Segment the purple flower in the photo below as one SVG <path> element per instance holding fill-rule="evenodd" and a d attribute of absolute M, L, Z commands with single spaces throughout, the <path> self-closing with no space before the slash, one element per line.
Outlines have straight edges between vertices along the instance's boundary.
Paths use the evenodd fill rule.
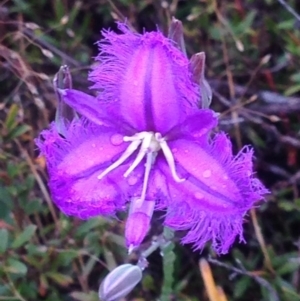
<path fill-rule="evenodd" d="M 201 249 L 207 241 L 212 241 L 212 245 L 218 253 L 226 253 L 237 235 L 242 240 L 242 225 L 245 214 L 267 191 L 259 180 L 253 176 L 253 150 L 247 146 L 234 156 L 229 138 L 222 132 L 212 135 L 211 131 L 217 126 L 218 116 L 210 109 L 199 109 L 200 102 L 204 108 L 210 102 L 209 87 L 203 76 L 204 53 L 197 54 L 189 61 L 181 50 L 180 45 L 165 37 L 159 32 L 152 32 L 141 35 L 133 33 L 123 24 L 118 24 L 122 34 L 107 31 L 103 31 L 104 39 L 99 42 L 100 53 L 96 60 L 100 62 L 92 70 L 88 78 L 94 82 L 92 88 L 98 91 L 97 98 L 71 89 L 60 90 L 61 99 L 81 116 L 65 123 L 65 129 L 63 134 L 55 122 L 50 129 L 43 131 L 37 143 L 42 153 L 46 158 L 49 175 L 49 185 L 53 200 L 65 214 L 77 216 L 84 219 L 99 215 L 113 215 L 120 210 L 124 210 L 129 202 L 129 213 L 125 231 L 127 246 L 131 248 L 139 245 L 147 233 L 154 210 L 165 210 L 164 224 L 175 230 L 185 230 L 186 236 L 182 239 L 182 243 L 192 243 L 196 249 Z M 177 30 L 180 22 L 173 20 Z M 178 37 L 178 32 L 173 33 L 173 37 Z"/>

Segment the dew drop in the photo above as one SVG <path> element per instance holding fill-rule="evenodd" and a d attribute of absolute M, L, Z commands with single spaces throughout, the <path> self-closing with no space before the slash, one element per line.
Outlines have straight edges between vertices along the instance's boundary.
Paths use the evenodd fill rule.
<path fill-rule="evenodd" d="M 227 175 L 224 175 L 223 178 L 224 180 L 228 180 L 229 179 Z"/>
<path fill-rule="evenodd" d="M 211 170 L 205 170 L 202 175 L 203 175 L 204 178 L 209 178 L 211 175 Z"/>
<path fill-rule="evenodd" d="M 136 176 L 131 176 L 127 179 L 127 183 L 131 186 L 135 185 L 137 183 L 138 179 Z"/>
<path fill-rule="evenodd" d="M 196 199 L 201 200 L 205 197 L 204 196 L 202 193 L 198 192 L 197 191 L 194 195 Z"/>
<path fill-rule="evenodd" d="M 123 143 L 123 139 L 122 135 L 118 134 L 115 134 L 111 136 L 110 140 L 112 144 L 116 146 L 121 144 Z"/>
<path fill-rule="evenodd" d="M 171 152 L 173 153 L 177 153 L 178 149 L 176 148 L 172 148 Z"/>

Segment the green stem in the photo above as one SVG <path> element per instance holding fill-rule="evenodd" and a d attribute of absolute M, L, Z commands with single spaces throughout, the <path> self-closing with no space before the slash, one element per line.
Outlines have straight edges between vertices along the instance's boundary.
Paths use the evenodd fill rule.
<path fill-rule="evenodd" d="M 174 237 L 173 231 L 166 227 L 164 229 L 164 234 L 163 234 L 165 238 L 168 243 L 162 246 L 161 245 L 161 249 L 163 257 L 163 266 L 164 280 L 161 294 L 160 299 L 160 301 L 169 301 L 171 295 L 173 291 L 174 273 L 174 269 L 175 257 L 174 249 L 175 245 L 172 241 L 173 235 Z"/>

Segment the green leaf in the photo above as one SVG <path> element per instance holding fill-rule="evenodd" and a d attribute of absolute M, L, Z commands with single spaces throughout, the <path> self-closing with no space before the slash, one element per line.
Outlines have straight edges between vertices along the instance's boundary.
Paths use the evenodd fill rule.
<path fill-rule="evenodd" d="M 18 248 L 22 246 L 29 241 L 34 234 L 36 230 L 37 226 L 35 225 L 30 225 L 25 228 L 25 229 L 22 233 L 18 235 L 12 244 L 12 248 Z"/>
<path fill-rule="evenodd" d="M 280 201 L 278 205 L 279 205 L 279 208 L 285 211 L 290 212 L 298 208 L 296 206 L 293 202 L 289 201 Z"/>
<path fill-rule="evenodd" d="M 18 106 L 15 104 L 13 104 L 10 108 L 5 121 L 4 123 L 6 128 L 7 128 L 8 132 L 9 132 L 15 128 L 17 124 L 16 119 L 16 118 L 18 111 Z"/>
<path fill-rule="evenodd" d="M 101 220 L 97 218 L 94 218 L 84 222 L 83 224 L 78 227 L 76 231 L 76 237 L 84 235 L 94 228 L 98 227 L 101 223 Z"/>
<path fill-rule="evenodd" d="M 257 12 L 253 10 L 254 11 L 250 11 L 250 13 L 248 13 L 245 19 L 240 23 L 236 26 L 235 27 L 231 25 L 232 30 L 236 35 L 242 34 L 249 31 L 250 30 L 254 20 L 257 14 Z"/>
<path fill-rule="evenodd" d="M 295 26 L 295 20 L 293 19 L 288 19 L 290 20 L 286 20 L 281 22 L 277 25 L 277 29 L 285 29 L 283 30 L 293 29 Z"/>
<path fill-rule="evenodd" d="M 27 215 L 28 215 L 41 212 L 46 208 L 43 205 L 41 200 L 37 199 L 33 199 L 32 201 L 27 201 L 22 207 Z"/>
<path fill-rule="evenodd" d="M 289 96 L 296 93 L 300 91 L 300 84 L 295 84 L 297 85 L 294 85 L 289 88 L 285 90 L 284 94 L 287 96 Z"/>
<path fill-rule="evenodd" d="M 7 262 L 6 271 L 7 271 L 14 274 L 20 274 L 25 275 L 27 272 L 27 266 L 22 262 L 18 260 L 11 258 L 9 258 Z"/>
<path fill-rule="evenodd" d="M 27 125 L 23 125 L 25 124 L 21 125 L 13 129 L 13 130 L 9 132 L 8 137 L 8 138 L 13 139 L 18 137 L 30 130 L 31 130 L 31 127 Z"/>
<path fill-rule="evenodd" d="M 76 300 L 81 301 L 99 301 L 99 298 L 97 292 L 92 291 L 88 293 L 78 292 L 80 291 L 75 291 L 70 294 L 70 296 Z"/>
<path fill-rule="evenodd" d="M 8 246 L 8 233 L 7 229 L 0 229 L 0 254 L 3 254 L 6 250 Z"/>
<path fill-rule="evenodd" d="M 281 267 L 276 270 L 276 274 L 278 275 L 282 275 L 289 274 L 298 270 L 300 265 L 300 261 L 295 259 L 292 259 L 282 265 Z"/>
<path fill-rule="evenodd" d="M 60 266 L 69 266 L 73 260 L 75 258 L 79 256 L 79 252 L 75 250 L 65 250 L 67 251 L 60 252 L 57 257 L 56 259 L 56 263 Z"/>
<path fill-rule="evenodd" d="M 70 276 L 66 275 L 56 272 L 48 272 L 47 271 L 46 276 L 58 284 L 64 287 L 66 287 L 71 284 L 73 283 L 73 279 Z"/>
<path fill-rule="evenodd" d="M 293 285 L 285 280 L 279 277 L 276 278 L 276 283 L 280 288 L 284 295 L 284 299 L 282 300 L 295 301 L 300 301 L 300 296 Z"/>
<path fill-rule="evenodd" d="M 294 73 L 291 77 L 291 79 L 294 83 L 295 82 L 299 83 L 300 81 L 300 72 L 296 72 L 298 73 Z"/>
<path fill-rule="evenodd" d="M 251 284 L 251 282 L 254 280 L 249 277 L 242 277 L 240 280 L 235 283 L 234 288 L 234 297 L 237 298 L 241 298 L 244 294 L 247 289 L 248 289 Z"/>

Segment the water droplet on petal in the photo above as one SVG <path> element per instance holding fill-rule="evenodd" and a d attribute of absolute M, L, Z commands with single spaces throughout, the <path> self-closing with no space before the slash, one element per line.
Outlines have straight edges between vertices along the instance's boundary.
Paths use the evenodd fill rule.
<path fill-rule="evenodd" d="M 204 196 L 202 193 L 198 192 L 197 191 L 194 195 L 196 199 L 201 200 L 205 197 Z"/>
<path fill-rule="evenodd" d="M 223 178 L 224 180 L 228 180 L 229 179 L 227 175 L 224 175 Z"/>
<path fill-rule="evenodd" d="M 176 148 L 172 148 L 171 152 L 174 153 L 175 153 L 179 150 Z"/>
<path fill-rule="evenodd" d="M 211 175 L 211 170 L 205 170 L 202 175 L 203 175 L 204 178 L 209 178 Z"/>
<path fill-rule="evenodd" d="M 123 144 L 123 136 L 119 134 L 115 134 L 111 136 L 110 140 L 113 145 L 117 145 L 116 146 L 121 144 L 122 142 Z"/>

